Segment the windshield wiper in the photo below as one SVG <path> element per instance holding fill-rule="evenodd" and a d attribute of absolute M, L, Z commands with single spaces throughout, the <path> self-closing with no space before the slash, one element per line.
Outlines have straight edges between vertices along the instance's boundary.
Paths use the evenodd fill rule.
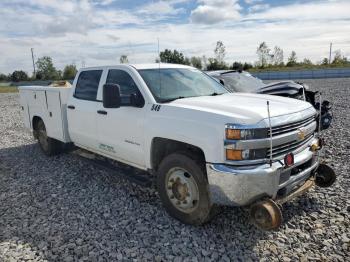
<path fill-rule="evenodd" d="M 208 96 L 215 96 L 225 94 L 223 93 L 219 93 L 214 92 Z"/>
<path fill-rule="evenodd" d="M 161 102 L 164 103 L 174 101 L 176 100 L 186 98 L 183 96 L 178 96 L 178 97 L 167 99 L 162 100 Z"/>
<path fill-rule="evenodd" d="M 181 96 L 180 96 L 173 98 L 165 99 L 160 102 L 165 103 L 180 99 L 193 97 L 195 96 L 185 96 L 187 97 Z M 218 93 L 214 92 L 214 93 L 207 95 L 204 96 L 215 96 L 225 94 L 223 93 Z"/>

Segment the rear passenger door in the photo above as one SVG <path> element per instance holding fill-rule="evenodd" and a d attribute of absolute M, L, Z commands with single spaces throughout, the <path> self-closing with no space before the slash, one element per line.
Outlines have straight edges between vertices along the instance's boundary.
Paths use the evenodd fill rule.
<path fill-rule="evenodd" d="M 69 134 L 72 141 L 79 146 L 94 150 L 98 148 L 97 143 L 96 114 L 98 106 L 102 102 L 97 100 L 97 94 L 100 83 L 103 70 L 85 70 L 80 72 L 73 95 L 69 99 L 67 107 L 67 111 Z"/>

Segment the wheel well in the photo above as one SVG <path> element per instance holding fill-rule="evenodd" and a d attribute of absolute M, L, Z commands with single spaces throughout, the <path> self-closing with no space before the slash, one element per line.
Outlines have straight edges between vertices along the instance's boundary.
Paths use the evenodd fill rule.
<path fill-rule="evenodd" d="M 186 153 L 193 157 L 199 162 L 205 164 L 205 156 L 203 150 L 198 147 L 187 143 L 181 142 L 174 140 L 162 138 L 157 137 L 153 139 L 152 143 L 151 152 L 151 163 L 152 169 L 156 171 L 158 169 L 159 165 L 163 159 L 167 156 L 172 153 L 181 151 Z"/>
<path fill-rule="evenodd" d="M 34 116 L 32 120 L 32 126 L 34 139 L 35 138 L 37 139 L 38 137 L 37 126 L 40 120 L 41 121 L 43 120 L 40 117 L 36 116 Z"/>
<path fill-rule="evenodd" d="M 38 124 L 40 120 L 42 120 L 40 117 L 36 116 L 34 116 L 32 120 L 32 124 L 33 130 L 36 130 L 37 128 L 37 124 Z"/>

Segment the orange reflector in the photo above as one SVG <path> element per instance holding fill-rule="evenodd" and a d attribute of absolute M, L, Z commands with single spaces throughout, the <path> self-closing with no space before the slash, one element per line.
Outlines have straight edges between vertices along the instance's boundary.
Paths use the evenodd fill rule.
<path fill-rule="evenodd" d="M 319 150 L 319 146 L 315 143 L 316 144 L 312 144 L 310 148 L 311 151 L 314 152 L 318 151 Z"/>
<path fill-rule="evenodd" d="M 294 163 L 294 155 L 291 153 L 290 153 L 286 155 L 284 159 L 284 162 L 287 167 L 292 166 Z"/>
<path fill-rule="evenodd" d="M 317 141 L 310 146 L 310 150 L 313 152 L 315 152 L 322 149 L 322 148 L 324 144 L 323 140 L 322 138 L 318 138 Z"/>
<path fill-rule="evenodd" d="M 229 160 L 242 160 L 242 152 L 241 150 L 227 149 L 226 150 L 226 159 Z"/>
<path fill-rule="evenodd" d="M 241 138 L 240 130 L 232 129 L 226 129 L 226 139 L 229 139 L 236 140 Z"/>

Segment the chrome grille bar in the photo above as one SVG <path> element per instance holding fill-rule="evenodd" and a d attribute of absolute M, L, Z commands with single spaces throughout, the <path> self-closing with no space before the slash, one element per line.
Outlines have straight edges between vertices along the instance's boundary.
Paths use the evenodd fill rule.
<path fill-rule="evenodd" d="M 289 124 L 278 126 L 272 127 L 272 136 L 275 136 L 290 132 L 297 130 L 302 127 L 304 127 L 315 121 L 315 117 L 313 116 L 306 119 L 296 122 Z M 270 133 L 268 130 L 268 135 L 270 135 Z"/>
<path fill-rule="evenodd" d="M 286 154 L 292 152 L 300 147 L 301 147 L 307 143 L 313 138 L 313 134 L 311 134 L 304 138 L 304 140 L 300 141 L 295 141 L 287 143 L 274 147 L 272 157 L 275 158 Z M 270 150 L 267 150 L 267 158 L 271 157 L 270 156 Z"/>

